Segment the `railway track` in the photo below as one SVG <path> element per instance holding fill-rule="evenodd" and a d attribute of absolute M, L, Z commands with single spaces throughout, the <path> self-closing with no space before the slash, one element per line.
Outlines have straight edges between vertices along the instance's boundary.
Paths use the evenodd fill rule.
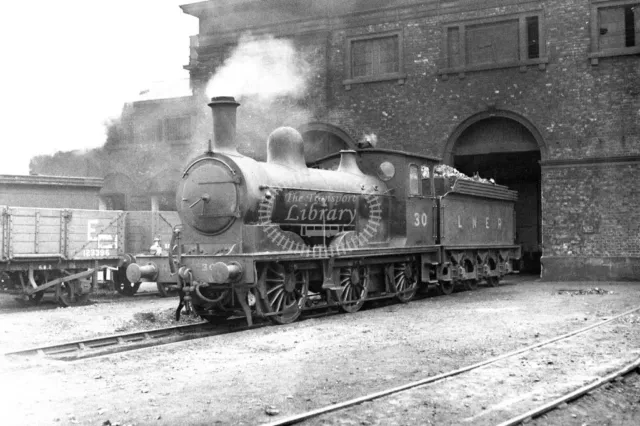
<path fill-rule="evenodd" d="M 450 378 L 463 375 L 506 359 L 512 358 L 567 339 L 613 322 L 631 314 L 640 311 L 640 306 L 633 309 L 614 316 L 608 319 L 550 339 L 492 358 L 458 369 L 390 388 L 377 392 L 290 416 L 262 425 L 265 426 L 280 426 L 297 424 L 309 420 L 331 413 L 344 411 L 354 406 L 364 403 L 403 393 L 432 384 L 440 383 Z M 573 389 L 567 392 L 561 397 L 556 398 L 552 401 L 518 415 L 500 424 L 500 426 L 509 426 L 519 424 L 541 415 L 554 408 L 579 397 L 620 376 L 628 373 L 640 367 L 640 358 L 604 377 L 591 378 L 591 383 L 577 389 Z M 461 423 L 473 424 L 482 414 L 466 419 Z"/>
<path fill-rule="evenodd" d="M 254 329 L 272 325 L 272 323 L 267 321 L 258 322 L 251 326 L 247 326 L 245 317 L 230 318 L 221 324 L 213 324 L 206 322 L 125 333 L 87 339 L 71 341 L 58 344 L 29 348 L 5 353 L 6 357 L 32 357 L 37 356 L 66 361 L 72 361 L 95 357 L 189 340 L 215 336 Z M 338 310 L 332 309 L 324 310 L 309 311 L 301 321 L 338 314 Z"/>
<path fill-rule="evenodd" d="M 592 383 L 570 392 L 545 404 L 543 404 L 533 409 L 513 417 L 508 420 L 501 423 L 497 426 L 513 426 L 528 422 L 552 410 L 562 406 L 581 397 L 586 394 L 618 378 L 626 375 L 640 368 L 640 357 L 632 362 L 606 376 L 601 377 Z"/>
<path fill-rule="evenodd" d="M 5 353 L 6 357 L 30 357 L 37 356 L 66 361 L 72 361 L 101 356 L 182 341 L 190 340 L 241 331 L 271 325 L 271 322 L 258 322 L 251 327 L 247 326 L 244 317 L 229 320 L 223 324 L 214 325 L 207 322 L 119 334 L 68 342 L 52 345 L 31 348 Z M 338 309 L 321 306 L 310 308 L 299 321 L 339 314 Z M 393 299 L 385 298 L 370 300 L 368 306 L 363 309 L 370 309 L 395 303 Z M 416 295 L 414 299 L 418 300 L 430 297 L 432 293 L 424 292 Z M 157 292 L 144 292 L 133 297 L 157 296 Z M 33 306 L 34 310 L 43 310 L 49 308 L 44 306 Z M 0 314 L 7 314 L 15 311 L 0 309 Z M 14 312 L 24 312 L 23 308 Z M 57 308 L 52 303 L 51 308 Z"/>
<path fill-rule="evenodd" d="M 61 360 L 70 361 L 96 357 L 105 355 L 177 342 L 231 333 L 260 327 L 266 324 L 258 324 L 251 327 L 246 326 L 244 318 L 239 318 L 235 320 L 229 320 L 225 325 L 216 325 L 205 322 L 200 323 L 118 334 L 45 346 L 37 347 L 7 353 L 3 354 L 8 357 L 29 357 L 38 356 Z"/>

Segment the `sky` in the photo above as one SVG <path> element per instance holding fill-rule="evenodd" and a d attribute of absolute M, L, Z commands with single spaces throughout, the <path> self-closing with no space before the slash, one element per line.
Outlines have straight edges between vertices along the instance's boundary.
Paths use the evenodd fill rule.
<path fill-rule="evenodd" d="M 188 72 L 182 68 L 189 60 L 189 36 L 198 33 L 198 19 L 182 12 L 178 5 L 196 2 L 187 0 L 115 0 L 96 2 L 81 0 L 31 0 L 27 2 L 4 2 L 0 19 L 0 54 L 3 59 L 0 68 L 0 105 L 3 109 L 2 126 L 0 174 L 28 174 L 29 159 L 35 155 L 52 154 L 58 151 L 83 150 L 102 146 L 106 140 L 104 122 L 119 115 L 124 103 L 135 100 L 139 92 L 155 82 L 169 82 L 189 78 Z"/>

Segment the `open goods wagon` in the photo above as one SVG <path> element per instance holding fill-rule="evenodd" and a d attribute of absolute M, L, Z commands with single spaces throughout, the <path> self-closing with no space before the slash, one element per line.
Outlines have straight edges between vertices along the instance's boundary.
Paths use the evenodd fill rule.
<path fill-rule="evenodd" d="M 120 211 L 42 208 L 2 206 L 0 225 L 0 273 L 3 281 L 7 281 L 20 291 L 26 301 L 39 302 L 45 294 L 50 295 L 62 306 L 70 306 L 85 302 L 96 283 L 98 270 L 116 266 L 124 252 L 126 212 Z"/>

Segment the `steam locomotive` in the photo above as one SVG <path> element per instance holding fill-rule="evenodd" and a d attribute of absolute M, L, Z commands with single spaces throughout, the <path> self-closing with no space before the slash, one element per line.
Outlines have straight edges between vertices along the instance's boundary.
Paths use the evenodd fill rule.
<path fill-rule="evenodd" d="M 444 294 L 450 294 L 457 284 L 474 290 L 481 280 L 494 287 L 503 275 L 514 272 L 521 249 L 514 244 L 515 230 L 514 204 L 518 194 L 503 186 L 435 175 L 438 158 L 394 150 L 372 148 L 344 151 L 321 159 L 309 166 L 305 163 L 303 138 L 294 128 L 279 127 L 267 139 L 267 162 L 258 161 L 238 153 L 235 139 L 237 102 L 231 97 L 215 97 L 210 102 L 213 119 L 213 143 L 207 152 L 193 160 L 185 169 L 177 191 L 177 204 L 182 225 L 174 229 L 168 258 L 155 256 L 138 256 L 125 258 L 127 279 L 132 282 L 147 281 L 173 282 L 179 291 L 180 303 L 176 312 L 178 318 L 183 306 L 213 323 L 243 313 L 250 325 L 255 316 L 268 318 L 278 324 L 293 322 L 306 310 L 321 306 L 335 306 L 346 312 L 357 312 L 368 299 L 394 298 L 404 303 L 409 302 L 420 288 L 435 286 Z"/>

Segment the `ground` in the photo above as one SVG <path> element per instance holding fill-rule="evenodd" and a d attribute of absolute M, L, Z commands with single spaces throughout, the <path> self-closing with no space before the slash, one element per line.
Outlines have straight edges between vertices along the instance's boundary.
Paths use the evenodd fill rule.
<path fill-rule="evenodd" d="M 351 399 L 482 361 L 593 324 L 640 305 L 640 283 L 548 283 L 522 276 L 507 279 L 500 287 L 423 298 L 410 303 L 371 307 L 354 314 L 315 318 L 284 326 L 270 327 L 73 362 L 39 359 L 17 360 L 6 357 L 0 360 L 2 414 L 6 424 L 19 425 L 107 424 L 138 425 L 260 424 L 318 407 Z M 479 369 L 471 373 L 313 419 L 308 424 L 398 425 L 427 424 L 497 424 L 610 372 L 640 356 L 640 311 L 565 341 Z M 28 347 L 170 324 L 177 301 L 143 294 L 132 299 L 98 297 L 87 307 L 17 310 L 5 297 L 0 299 L 0 343 L 3 352 Z M 557 410 L 533 422 L 556 425 L 640 424 L 640 385 L 631 377 L 562 410 Z M 576 295 L 558 290 L 590 290 L 596 287 L 607 290 Z"/>

